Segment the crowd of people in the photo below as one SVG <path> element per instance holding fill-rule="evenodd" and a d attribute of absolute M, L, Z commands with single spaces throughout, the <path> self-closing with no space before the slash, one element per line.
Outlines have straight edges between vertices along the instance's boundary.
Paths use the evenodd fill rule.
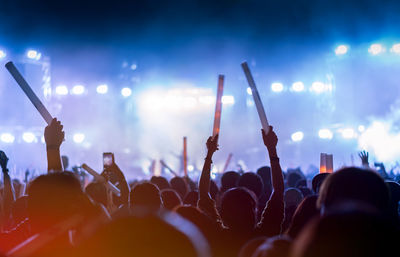
<path fill-rule="evenodd" d="M 60 147 L 64 139 L 63 125 L 56 118 L 44 130 L 47 153 L 48 172 L 23 183 L 11 178 L 7 168 L 8 156 L 0 150 L 0 164 L 3 174 L 3 183 L 1 189 L 1 211 L 0 256 L 94 256 L 98 257 L 125 256 L 204 256 L 277 257 L 400 256 L 400 251 L 396 244 L 400 240 L 399 217 L 400 186 L 397 180 L 384 175 L 369 167 L 368 154 L 363 151 L 360 155 L 362 166 L 341 168 L 332 173 L 319 173 L 310 180 L 299 171 L 282 171 L 277 150 L 278 138 L 272 126 L 268 132 L 262 130 L 260 137 L 266 147 L 266 165 L 255 172 L 245 172 L 229 171 L 224 173 L 218 181 L 211 179 L 212 157 L 218 149 L 218 135 L 205 140 L 207 152 L 199 181 L 193 181 L 188 177 L 174 177 L 168 181 L 164 176 L 153 176 L 150 180 L 128 182 L 115 162 L 105 168 L 101 175 L 104 179 L 95 179 L 86 185 L 75 173 L 63 170 Z M 118 195 L 105 185 L 110 182 L 119 189 Z"/>

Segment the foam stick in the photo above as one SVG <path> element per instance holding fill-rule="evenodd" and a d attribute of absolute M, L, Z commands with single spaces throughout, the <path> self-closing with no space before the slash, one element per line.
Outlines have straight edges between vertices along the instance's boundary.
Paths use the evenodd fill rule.
<path fill-rule="evenodd" d="M 230 154 L 229 154 L 223 169 L 222 173 L 225 173 L 230 163 L 231 159 L 233 155 L 231 152 Z"/>
<path fill-rule="evenodd" d="M 183 162 L 184 176 L 187 176 L 188 175 L 187 168 L 187 137 L 184 137 L 183 140 Z"/>
<path fill-rule="evenodd" d="M 95 180 L 99 181 L 100 182 L 104 182 L 105 186 L 111 191 L 118 196 L 120 196 L 120 190 L 113 184 L 109 181 L 106 181 L 105 178 L 98 173 L 87 165 L 88 164 L 82 164 L 82 168 L 85 170 L 95 178 Z"/>
<path fill-rule="evenodd" d="M 213 133 L 213 137 L 215 137 L 218 133 L 219 135 L 220 129 L 221 114 L 222 108 L 222 101 L 224 82 L 224 75 L 219 75 L 218 82 L 217 94 L 215 112 L 214 118 Z"/>
<path fill-rule="evenodd" d="M 269 125 L 265 112 L 264 108 L 262 103 L 255 83 L 252 75 L 248 66 L 247 62 L 243 62 L 241 65 L 247 79 L 249 86 L 251 89 L 253 97 L 256 107 L 262 126 L 266 134 L 269 132 Z"/>
<path fill-rule="evenodd" d="M 178 176 L 178 174 L 173 170 L 162 160 L 160 160 L 160 164 L 165 168 L 171 173 L 175 176 Z"/>
<path fill-rule="evenodd" d="M 331 154 L 327 154 L 326 157 L 326 172 L 328 173 L 332 173 L 333 171 L 333 155 Z"/>
<path fill-rule="evenodd" d="M 83 219 L 83 217 L 79 215 L 75 215 L 70 218 L 38 234 L 33 235 L 26 240 L 19 244 L 9 251 L 7 252 L 7 256 L 12 257 L 22 257 L 31 256 L 43 247 L 47 245 L 52 241 L 57 238 L 65 234 L 70 230 L 81 223 Z"/>
<path fill-rule="evenodd" d="M 326 161 L 326 153 L 321 153 L 320 156 L 320 173 L 325 173 L 327 172 Z"/>
<path fill-rule="evenodd" d="M 5 66 L 10 73 L 32 103 L 36 108 L 47 123 L 48 124 L 50 124 L 52 120 L 53 119 L 51 115 L 43 104 L 23 77 L 12 62 L 9 62 L 5 64 Z"/>

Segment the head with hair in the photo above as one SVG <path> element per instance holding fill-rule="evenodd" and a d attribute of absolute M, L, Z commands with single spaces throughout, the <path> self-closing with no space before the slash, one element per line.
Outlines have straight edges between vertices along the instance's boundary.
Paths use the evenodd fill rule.
<path fill-rule="evenodd" d="M 254 193 L 246 188 L 242 187 L 236 187 L 238 188 L 233 188 L 225 192 L 222 196 L 221 201 L 220 213 L 224 224 L 228 227 L 233 230 L 240 231 L 249 232 L 253 230 L 256 224 L 257 204 L 257 199 Z"/>
<path fill-rule="evenodd" d="M 181 177 L 175 177 L 170 180 L 170 182 L 171 188 L 175 190 L 181 197 L 183 199 L 184 199 L 188 191 L 188 186 L 185 180 Z"/>
<path fill-rule="evenodd" d="M 176 206 L 178 206 L 182 204 L 182 201 L 180 197 L 176 191 L 172 189 L 165 189 L 161 191 L 161 196 L 163 204 L 164 207 L 169 210 L 173 210 Z"/>
<path fill-rule="evenodd" d="M 239 173 L 238 173 L 234 171 L 228 171 L 223 174 L 221 178 L 221 191 L 224 192 L 228 190 L 237 186 L 237 183 L 240 177 Z"/>
<path fill-rule="evenodd" d="M 130 193 L 130 203 L 131 207 L 136 207 L 153 209 L 158 210 L 161 206 L 162 203 L 160 193 L 158 187 L 151 183 L 147 182 L 143 182 L 143 183 L 138 184 L 134 187 Z"/>
<path fill-rule="evenodd" d="M 314 192 L 314 193 L 318 194 L 320 190 L 320 188 L 323 182 L 330 174 L 331 173 L 320 173 L 316 175 L 315 175 L 312 180 L 312 188 Z"/>
<path fill-rule="evenodd" d="M 259 198 L 263 191 L 263 183 L 261 177 L 255 173 L 251 172 L 247 172 L 243 174 L 242 174 L 238 181 L 238 186 L 240 187 L 244 187 L 252 191 Z"/>
<path fill-rule="evenodd" d="M 152 176 L 150 180 L 150 182 L 154 184 L 158 187 L 160 191 L 164 189 L 170 188 L 170 185 L 167 179 L 161 176 Z"/>

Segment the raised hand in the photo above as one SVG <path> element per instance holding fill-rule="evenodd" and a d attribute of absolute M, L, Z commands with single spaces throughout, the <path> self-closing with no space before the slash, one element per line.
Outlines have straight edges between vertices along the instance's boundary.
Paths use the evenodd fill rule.
<path fill-rule="evenodd" d="M 206 143 L 207 149 L 209 154 L 212 154 L 218 150 L 219 150 L 218 145 L 218 135 L 219 137 L 218 133 L 215 137 L 209 137 Z"/>
<path fill-rule="evenodd" d="M 365 166 L 369 166 L 369 153 L 364 150 L 360 152 L 359 151 L 358 155 L 360 158 L 362 162 L 362 165 Z"/>
<path fill-rule="evenodd" d="M 0 165 L 2 169 L 3 173 L 8 173 L 7 164 L 8 164 L 8 160 L 9 160 L 5 153 L 3 153 L 5 152 L 0 150 Z"/>
<path fill-rule="evenodd" d="M 265 129 L 261 129 L 262 131 L 262 135 L 264 144 L 267 148 L 269 150 L 275 149 L 277 145 L 278 141 L 278 138 L 274 131 L 272 126 L 270 126 L 269 132 L 266 134 L 264 130 Z"/>
<path fill-rule="evenodd" d="M 52 121 L 45 129 L 44 136 L 46 144 L 46 147 L 49 148 L 58 149 L 64 140 L 65 134 L 63 130 L 63 126 L 60 121 L 59 121 L 55 118 L 54 117 Z"/>

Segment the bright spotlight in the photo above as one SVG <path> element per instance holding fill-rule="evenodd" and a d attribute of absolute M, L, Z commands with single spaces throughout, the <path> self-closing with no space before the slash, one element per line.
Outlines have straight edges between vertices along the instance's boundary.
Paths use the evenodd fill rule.
<path fill-rule="evenodd" d="M 291 136 L 292 141 L 297 142 L 302 141 L 304 137 L 304 136 L 303 132 L 300 131 L 293 133 Z"/>
<path fill-rule="evenodd" d="M 350 139 L 355 137 L 355 133 L 353 129 L 351 128 L 348 128 L 344 129 L 341 131 L 342 137 L 346 139 Z"/>
<path fill-rule="evenodd" d="M 400 43 L 396 44 L 394 44 L 390 50 L 392 52 L 396 54 L 400 54 Z"/>
<path fill-rule="evenodd" d="M 292 85 L 292 91 L 299 92 L 303 91 L 304 90 L 304 86 L 303 82 L 294 82 Z"/>
<path fill-rule="evenodd" d="M 5 143 L 13 143 L 15 139 L 15 137 L 10 133 L 2 133 L 0 136 L 0 140 Z"/>
<path fill-rule="evenodd" d="M 319 137 L 322 139 L 332 139 L 333 137 L 333 133 L 328 129 L 320 129 L 318 133 Z"/>
<path fill-rule="evenodd" d="M 283 88 L 283 84 L 278 82 L 274 82 L 276 83 L 272 83 L 271 86 L 271 90 L 274 92 L 282 92 L 284 87 Z"/>
<path fill-rule="evenodd" d="M 73 136 L 73 141 L 78 144 L 82 143 L 84 141 L 85 137 L 85 135 L 81 133 L 75 133 Z"/>
<path fill-rule="evenodd" d="M 203 104 L 209 105 L 213 105 L 211 104 L 215 103 L 215 97 L 213 96 L 200 96 L 199 98 L 199 102 Z"/>
<path fill-rule="evenodd" d="M 6 52 L 4 50 L 0 50 L 0 59 L 4 59 L 6 56 Z"/>
<path fill-rule="evenodd" d="M 365 130 L 365 126 L 363 125 L 359 125 L 358 128 L 359 133 L 360 132 L 364 132 Z"/>
<path fill-rule="evenodd" d="M 249 87 L 247 87 L 247 93 L 248 95 L 252 95 L 252 89 Z"/>
<path fill-rule="evenodd" d="M 122 88 L 121 91 L 121 95 L 124 97 L 128 97 L 132 94 L 132 90 L 130 88 L 124 87 L 126 88 Z"/>
<path fill-rule="evenodd" d="M 188 171 L 193 171 L 194 170 L 194 166 L 192 165 L 188 165 L 187 168 Z"/>
<path fill-rule="evenodd" d="M 222 100 L 221 98 L 222 104 L 234 104 L 235 102 L 234 96 L 230 95 L 229 95 L 222 96 Z"/>
<path fill-rule="evenodd" d="M 36 136 L 31 132 L 24 132 L 22 136 L 22 139 L 27 143 L 32 143 L 36 141 Z"/>
<path fill-rule="evenodd" d="M 315 92 L 316 93 L 322 93 L 325 89 L 326 87 L 324 83 L 319 81 L 315 81 L 317 82 L 313 82 L 311 88 L 311 90 Z"/>
<path fill-rule="evenodd" d="M 347 53 L 348 51 L 348 46 L 344 45 L 339 45 L 335 50 L 335 54 L 338 55 L 343 55 Z"/>
<path fill-rule="evenodd" d="M 68 94 L 68 90 L 67 86 L 63 85 L 60 85 L 56 87 L 55 90 L 56 94 L 61 95 L 66 95 Z"/>
<path fill-rule="evenodd" d="M 26 56 L 30 59 L 39 60 L 41 57 L 41 53 L 37 52 L 39 51 L 33 50 L 28 50 L 26 54 Z"/>
<path fill-rule="evenodd" d="M 385 51 L 384 50 L 384 49 L 382 45 L 380 44 L 372 44 L 368 50 L 369 53 L 373 55 L 377 55 Z"/>
<path fill-rule="evenodd" d="M 108 91 L 108 85 L 104 84 L 100 85 L 96 88 L 97 93 L 102 94 L 106 94 Z"/>
<path fill-rule="evenodd" d="M 71 89 L 72 94 L 79 95 L 83 94 L 85 91 L 85 87 L 82 85 L 75 85 L 72 89 L 72 91 Z"/>

